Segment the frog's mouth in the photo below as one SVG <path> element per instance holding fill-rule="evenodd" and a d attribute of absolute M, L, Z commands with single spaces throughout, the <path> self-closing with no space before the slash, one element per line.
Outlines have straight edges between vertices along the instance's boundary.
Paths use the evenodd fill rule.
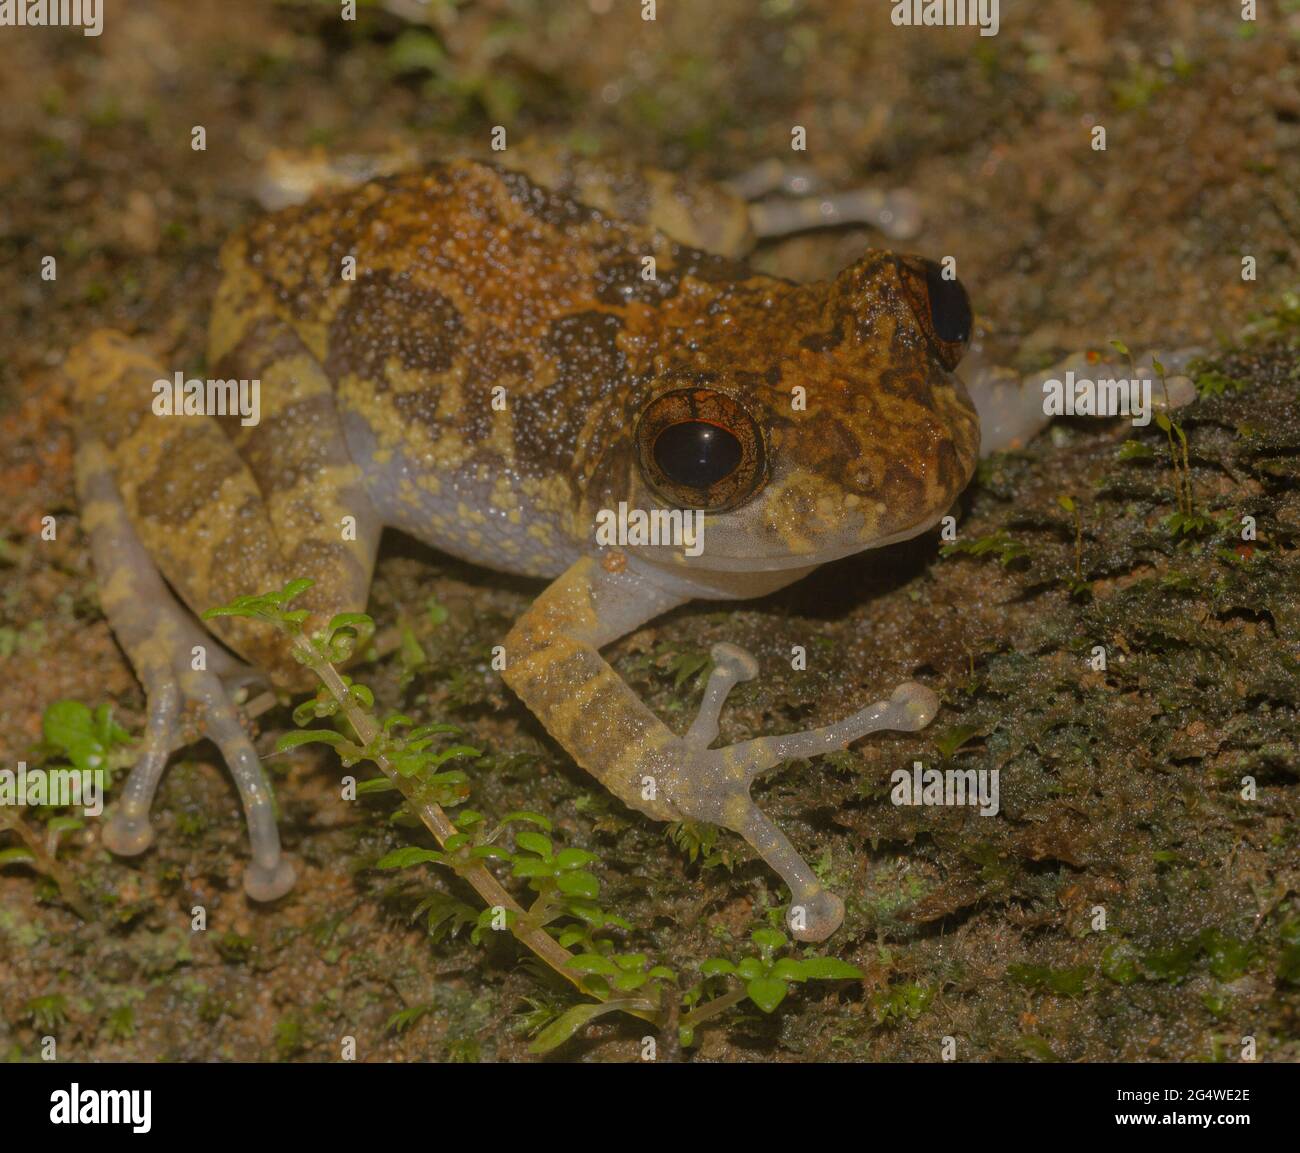
<path fill-rule="evenodd" d="M 853 531 L 846 531 L 832 542 L 821 539 L 816 547 L 808 548 L 804 539 L 782 540 L 769 538 L 756 546 L 754 538 L 727 525 L 716 525 L 711 535 L 706 522 L 702 549 L 693 557 L 687 548 L 633 548 L 629 550 L 641 560 L 661 569 L 671 570 L 691 581 L 701 580 L 708 585 L 709 574 L 761 574 L 784 575 L 785 579 L 775 582 L 772 587 L 777 588 L 824 564 L 863 552 L 908 540 L 928 532 L 939 522 L 944 513 L 936 512 L 912 524 L 883 535 L 864 537 Z"/>

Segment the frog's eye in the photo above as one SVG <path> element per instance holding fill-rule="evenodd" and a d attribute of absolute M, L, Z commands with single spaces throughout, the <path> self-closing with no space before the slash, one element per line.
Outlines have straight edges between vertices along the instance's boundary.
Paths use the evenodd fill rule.
<path fill-rule="evenodd" d="M 707 389 L 678 389 L 662 394 L 651 401 L 637 422 L 636 439 L 641 470 L 650 486 L 671 503 L 684 508 L 720 511 L 736 507 L 752 497 L 761 483 L 765 472 L 763 440 L 756 422 L 734 396 Z"/>
<path fill-rule="evenodd" d="M 973 315 L 968 295 L 958 279 L 945 279 L 941 266 L 933 261 L 915 257 L 899 258 L 899 272 L 912 309 L 945 368 L 950 371 L 956 368 L 966 350 L 973 328 Z"/>

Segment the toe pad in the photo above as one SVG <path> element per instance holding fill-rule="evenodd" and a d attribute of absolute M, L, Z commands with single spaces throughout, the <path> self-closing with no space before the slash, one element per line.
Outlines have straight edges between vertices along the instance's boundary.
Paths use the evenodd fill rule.
<path fill-rule="evenodd" d="M 102 843 L 113 853 L 120 856 L 133 856 L 141 854 L 151 845 L 154 838 L 154 832 L 148 816 L 132 817 L 119 807 L 111 813 L 103 828 Z"/>
<path fill-rule="evenodd" d="M 260 902 L 268 902 L 276 900 L 288 893 L 293 887 L 296 880 L 296 873 L 290 861 L 281 857 L 273 869 L 255 862 L 248 866 L 244 876 L 244 891 L 250 899 Z"/>

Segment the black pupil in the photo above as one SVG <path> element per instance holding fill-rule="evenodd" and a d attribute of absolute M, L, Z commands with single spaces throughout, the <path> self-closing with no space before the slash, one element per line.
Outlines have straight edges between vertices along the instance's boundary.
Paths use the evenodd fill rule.
<path fill-rule="evenodd" d="M 936 334 L 942 341 L 963 343 L 969 340 L 972 323 L 972 312 L 967 294 L 958 280 L 944 279 L 939 264 L 926 261 L 926 273 L 931 313 L 931 320 Z"/>
<path fill-rule="evenodd" d="M 653 449 L 654 460 L 661 471 L 674 483 L 693 488 L 705 489 L 728 477 L 742 461 L 742 445 L 734 435 L 722 427 L 702 421 L 684 421 L 665 428 L 656 438 Z"/>

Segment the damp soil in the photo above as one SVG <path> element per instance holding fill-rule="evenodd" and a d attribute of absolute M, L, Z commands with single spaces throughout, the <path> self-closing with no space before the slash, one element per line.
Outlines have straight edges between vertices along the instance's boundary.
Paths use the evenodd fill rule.
<path fill-rule="evenodd" d="M 696 711 L 709 646 L 727 640 L 755 653 L 762 676 L 737 690 L 723 716 L 724 741 L 831 721 L 911 678 L 934 687 L 944 708 L 924 732 L 875 736 L 836 756 L 782 766 L 755 792 L 848 907 L 844 925 L 824 949 L 862 969 L 862 979 L 799 985 L 775 1014 L 739 1009 L 700 1030 L 689 1061 L 935 1060 L 946 1037 L 966 1060 L 1235 1060 L 1249 1035 L 1263 1061 L 1300 1061 L 1300 768 L 1297 763 L 1300 487 L 1300 10 L 1272 4 L 1253 28 L 1218 3 L 1043 0 L 985 40 L 971 29 L 899 30 L 857 4 L 732 0 L 660 7 L 653 25 L 622 1 L 441 3 L 371 5 L 347 28 L 329 3 L 131 3 L 97 39 L 37 29 L 0 37 L 0 258 L 0 744 L 0 762 L 42 762 L 42 714 L 59 699 L 106 706 L 133 737 L 141 732 L 145 700 L 104 619 L 73 493 L 70 395 L 59 368 L 71 344 L 101 324 L 148 336 L 182 357 L 199 355 L 219 242 L 251 214 L 269 148 L 338 156 L 413 148 L 425 157 L 482 149 L 492 126 L 718 178 L 789 153 L 792 126 L 807 128 L 807 163 L 831 186 L 911 189 L 924 211 L 914 250 L 955 256 L 993 343 L 1025 369 L 1087 342 L 1204 347 L 1203 398 L 1179 419 L 1189 449 L 1181 472 L 1161 428 L 1062 421 L 1022 452 L 988 461 L 963 499 L 956 550 L 934 536 L 840 562 L 762 602 L 680 609 L 612 646 L 609 659 L 639 695 L 678 732 Z M 52 882 L 17 862 L 0 866 L 0 1056 L 32 1060 L 49 1034 L 66 1060 L 330 1060 L 350 1035 L 362 1060 L 528 1060 L 527 1011 L 566 1000 L 503 937 L 431 939 L 418 905 L 433 892 L 471 903 L 472 893 L 437 873 L 372 867 L 391 848 L 426 842 L 385 796 L 345 803 L 333 755 L 306 751 L 269 761 L 299 886 L 275 906 L 249 904 L 239 885 L 247 851 L 235 793 L 211 744 L 179 753 L 159 790 L 156 846 L 130 862 L 103 850 L 96 821 L 63 836 L 59 856 L 81 889 L 88 919 L 73 914 Z M 695 858 L 580 772 L 490 671 L 490 651 L 539 587 L 472 568 L 390 533 L 369 606 L 381 629 L 419 644 L 422 659 L 391 654 L 360 667 L 383 707 L 457 725 L 485 757 L 469 769 L 476 809 L 544 813 L 564 842 L 598 853 L 603 905 L 632 924 L 620 944 L 659 957 L 689 985 L 704 957 L 743 955 L 748 936 L 786 898 L 736 838 L 708 835 Z M 999 771 L 1000 814 L 891 804 L 891 772 L 913 765 Z M 757 262 L 797 278 L 827 275 L 882 237 L 853 228 L 766 245 Z M 642 1024 L 606 1016 L 557 1053 L 557 1060 L 637 1059 Z M 263 751 L 293 722 L 281 705 L 249 722 Z M 790 670 L 793 647 L 808 650 L 808 671 Z M 26 818 L 44 836 L 49 812 Z"/>

